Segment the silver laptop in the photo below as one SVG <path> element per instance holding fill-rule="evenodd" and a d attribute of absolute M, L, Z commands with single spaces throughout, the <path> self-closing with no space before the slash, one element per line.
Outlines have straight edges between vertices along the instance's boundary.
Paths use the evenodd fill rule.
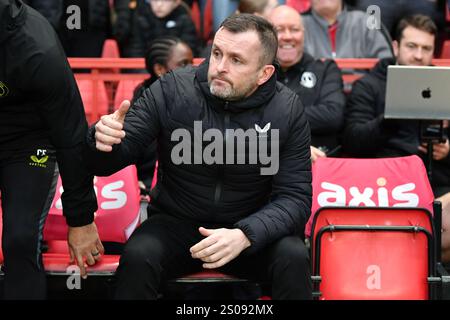
<path fill-rule="evenodd" d="M 385 111 L 384 117 L 388 119 L 413 119 L 436 120 L 443 120 L 450 119 L 450 67 L 436 67 L 428 66 L 424 67 L 414 66 L 388 66 Z"/>

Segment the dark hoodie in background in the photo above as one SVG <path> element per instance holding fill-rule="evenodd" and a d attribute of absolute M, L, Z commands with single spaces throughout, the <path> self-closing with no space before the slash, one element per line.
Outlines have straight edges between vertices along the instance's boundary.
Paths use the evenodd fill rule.
<path fill-rule="evenodd" d="M 0 153 L 17 150 L 23 150 L 38 145 L 56 150 L 57 159 L 63 183 L 64 191 L 62 198 L 66 219 L 70 226 L 82 226 L 93 222 L 93 214 L 97 209 L 96 197 L 93 188 L 93 180 L 83 163 L 80 150 L 84 141 L 87 125 L 82 101 L 71 70 L 55 32 L 46 19 L 33 9 L 18 0 L 0 0 L 0 80 L 2 87 L 0 98 Z"/>

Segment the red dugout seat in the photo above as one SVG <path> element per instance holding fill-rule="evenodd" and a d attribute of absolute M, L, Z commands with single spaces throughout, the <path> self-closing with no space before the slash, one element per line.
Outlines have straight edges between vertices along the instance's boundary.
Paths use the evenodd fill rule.
<path fill-rule="evenodd" d="M 407 299 L 422 300 L 432 297 L 428 280 L 433 281 L 435 276 L 434 233 L 431 215 L 426 209 L 403 208 L 335 208 L 322 208 L 315 216 L 311 246 L 313 254 L 313 278 L 316 292 L 320 292 L 320 299 L 328 300 L 357 299 L 364 299 L 403 300 Z"/>
<path fill-rule="evenodd" d="M 136 169 L 134 166 L 130 166 L 108 177 L 96 177 L 94 183 L 97 195 L 99 209 L 95 214 L 95 220 L 101 241 L 111 242 L 125 243 L 131 234 L 136 228 L 140 221 L 140 196 L 139 187 L 137 182 Z M 43 254 L 44 265 L 47 272 L 51 274 L 66 274 L 69 267 L 69 255 L 66 241 L 67 235 L 67 225 L 63 216 L 60 196 L 62 192 L 61 182 L 59 179 L 56 195 L 53 201 L 44 229 L 44 238 L 48 243 L 48 252 Z M 118 266 L 119 255 L 104 255 L 99 263 L 87 269 L 89 274 L 113 274 Z"/>
<path fill-rule="evenodd" d="M 97 81 L 95 84 L 93 80 L 77 80 L 77 83 L 81 96 L 85 110 L 86 116 L 89 124 L 91 124 L 99 119 L 100 116 L 108 113 L 109 104 L 108 97 L 105 85 L 103 81 Z"/>
<path fill-rule="evenodd" d="M 120 105 L 123 100 L 132 100 L 134 91 L 136 87 L 140 85 L 143 81 L 141 80 L 121 80 L 118 85 L 115 96 L 114 103 L 114 108 L 119 108 Z"/>
<path fill-rule="evenodd" d="M 102 58 L 120 58 L 120 53 L 118 44 L 116 40 L 114 39 L 108 39 L 106 40 L 105 40 L 102 51 Z"/>
<path fill-rule="evenodd" d="M 423 163 L 416 155 L 407 157 L 378 159 L 353 159 L 321 158 L 313 165 L 313 197 L 312 216 L 308 223 L 306 233 L 310 237 L 313 267 L 313 279 L 316 293 L 320 294 L 320 299 L 425 299 L 434 296 L 434 291 L 430 289 L 428 279 L 432 284 L 436 279 L 435 235 L 431 214 L 434 198 Z"/>
<path fill-rule="evenodd" d="M 450 59 L 450 40 L 445 40 L 443 44 L 442 50 L 440 58 L 443 59 Z"/>

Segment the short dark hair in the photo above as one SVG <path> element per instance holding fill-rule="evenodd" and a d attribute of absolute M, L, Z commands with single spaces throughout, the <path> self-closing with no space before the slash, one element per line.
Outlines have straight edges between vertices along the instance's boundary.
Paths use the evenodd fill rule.
<path fill-rule="evenodd" d="M 268 0 L 240 0 L 238 9 L 240 13 L 249 13 L 251 14 L 258 13 L 262 14 L 265 8 L 268 4 Z"/>
<path fill-rule="evenodd" d="M 256 31 L 262 46 L 262 54 L 260 54 L 260 61 L 261 65 L 272 64 L 275 60 L 278 48 L 278 42 L 277 33 L 272 24 L 263 18 L 252 14 L 234 14 L 226 19 L 220 26 L 230 32 L 235 34 L 250 31 Z"/>
<path fill-rule="evenodd" d="M 403 33 L 406 28 L 410 26 L 417 29 L 431 34 L 436 38 L 438 30 L 436 25 L 432 19 L 428 15 L 417 14 L 416 15 L 412 15 L 402 18 L 398 24 L 396 29 L 395 40 L 400 42 L 403 36 Z"/>

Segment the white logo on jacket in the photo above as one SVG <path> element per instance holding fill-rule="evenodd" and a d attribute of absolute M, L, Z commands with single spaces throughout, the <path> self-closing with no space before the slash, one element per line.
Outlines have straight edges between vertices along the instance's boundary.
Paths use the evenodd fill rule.
<path fill-rule="evenodd" d="M 267 132 L 270 130 L 271 124 L 269 121 L 262 129 L 258 124 L 255 124 L 255 129 L 258 133 L 260 138 L 263 137 L 267 137 Z"/>
<path fill-rule="evenodd" d="M 309 88 L 309 89 L 314 88 L 317 82 L 317 78 L 315 74 L 311 72 L 307 71 L 303 73 L 300 80 L 300 84 L 304 87 Z"/>

